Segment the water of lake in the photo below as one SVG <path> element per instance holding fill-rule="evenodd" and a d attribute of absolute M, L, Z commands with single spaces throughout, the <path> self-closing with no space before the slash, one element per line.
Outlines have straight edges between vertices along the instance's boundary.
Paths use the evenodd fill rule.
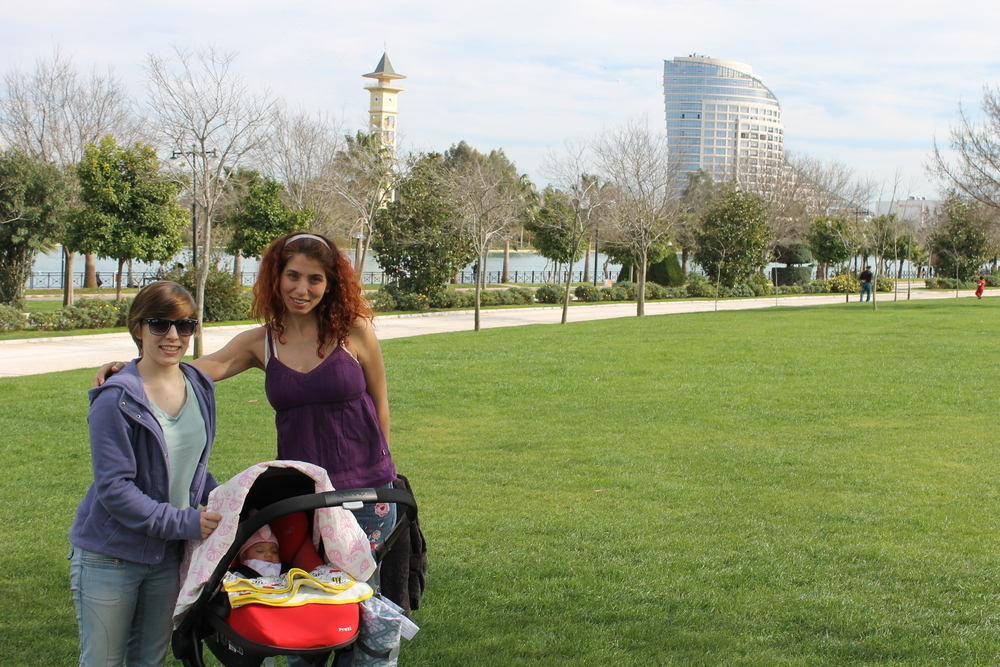
<path fill-rule="evenodd" d="M 510 272 L 539 272 L 556 269 L 552 263 L 534 252 L 518 251 L 510 253 Z M 63 260 L 61 247 L 46 253 L 39 253 L 36 257 L 33 270 L 35 274 L 61 274 L 63 267 Z M 183 251 L 177 258 L 164 264 L 155 263 L 134 262 L 133 272 L 155 272 L 162 268 L 167 271 L 178 261 L 186 264 L 190 263 L 190 251 Z M 113 275 L 118 269 L 117 260 L 97 258 L 97 271 L 104 276 Z M 490 253 L 488 270 L 494 272 L 502 270 L 503 252 Z M 253 273 L 257 268 L 257 260 L 253 258 L 242 258 L 242 272 Z M 373 257 L 369 256 L 365 263 L 364 272 L 378 272 L 382 271 Z M 76 255 L 74 262 L 74 272 L 82 273 L 84 269 L 84 259 L 82 255 Z M 232 256 L 223 256 L 219 266 L 232 267 Z M 578 272 L 583 270 L 584 263 L 582 259 L 574 265 L 574 270 Z M 603 267 L 606 256 L 599 254 L 599 266 Z M 612 263 L 608 269 L 617 272 L 620 266 Z M 471 264 L 463 270 L 471 274 Z M 590 265 L 591 276 L 593 271 L 593 256 Z"/>

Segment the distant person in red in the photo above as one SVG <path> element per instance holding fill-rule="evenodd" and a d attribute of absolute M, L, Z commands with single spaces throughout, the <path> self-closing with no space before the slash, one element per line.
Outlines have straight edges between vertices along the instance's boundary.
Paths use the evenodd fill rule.
<path fill-rule="evenodd" d="M 985 277 L 980 276 L 978 281 L 976 290 L 975 294 L 978 299 L 981 299 L 986 285 Z"/>

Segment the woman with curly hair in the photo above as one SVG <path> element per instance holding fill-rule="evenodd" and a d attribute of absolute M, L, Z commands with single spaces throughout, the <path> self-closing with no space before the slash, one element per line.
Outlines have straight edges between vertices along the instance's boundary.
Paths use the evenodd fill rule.
<path fill-rule="evenodd" d="M 384 363 L 372 323 L 372 312 L 362 296 L 362 289 L 352 266 L 331 240 L 313 233 L 294 233 L 275 240 L 263 254 L 253 292 L 253 314 L 265 325 L 237 335 L 221 350 L 190 362 L 217 382 L 254 367 L 265 371 L 265 394 L 276 412 L 277 458 L 311 462 L 326 469 L 334 488 L 390 488 L 397 475 L 389 449 L 390 419 Z M 395 523 L 395 505 L 366 505 L 355 513 L 374 546 L 381 542 Z"/>

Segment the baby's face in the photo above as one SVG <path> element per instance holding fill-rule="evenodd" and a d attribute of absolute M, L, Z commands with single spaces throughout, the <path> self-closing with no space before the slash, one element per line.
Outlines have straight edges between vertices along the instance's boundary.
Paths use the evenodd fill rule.
<path fill-rule="evenodd" d="M 273 542 L 260 542 L 246 550 L 244 558 L 248 560 L 253 559 L 274 563 L 280 563 L 278 545 Z"/>

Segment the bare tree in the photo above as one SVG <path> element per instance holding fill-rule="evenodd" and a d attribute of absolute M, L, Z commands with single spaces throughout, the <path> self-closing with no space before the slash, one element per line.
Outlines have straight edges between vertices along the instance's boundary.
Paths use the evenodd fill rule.
<path fill-rule="evenodd" d="M 866 207 L 875 191 L 875 184 L 871 179 L 855 177 L 853 169 L 835 161 L 826 161 L 811 156 L 786 153 L 785 164 L 757 172 L 753 165 L 741 165 L 736 179 L 742 189 L 758 194 L 764 199 L 768 212 L 768 222 L 772 229 L 772 244 L 785 244 L 804 241 L 814 218 L 824 216 L 837 216 Z"/>
<path fill-rule="evenodd" d="M 321 113 L 311 114 L 303 110 L 293 111 L 280 106 L 276 113 L 273 133 L 263 160 L 265 172 L 285 184 L 285 200 L 288 206 L 295 210 L 312 210 L 315 216 L 313 225 L 319 231 L 329 232 L 335 226 L 339 210 L 337 198 L 324 187 L 324 174 L 329 174 L 338 154 L 345 148 L 341 121 L 327 114 Z"/>
<path fill-rule="evenodd" d="M 112 70 L 102 73 L 95 68 L 88 77 L 79 74 L 72 61 L 56 46 L 50 59 L 37 60 L 34 71 L 28 72 L 16 68 L 5 74 L 3 94 L 0 98 L 0 140 L 5 146 L 18 148 L 63 167 L 69 167 L 79 162 L 87 145 L 98 141 L 108 134 L 114 135 L 119 142 L 128 145 L 144 139 L 141 120 L 126 90 L 125 84 Z M 70 305 L 74 298 L 72 281 L 74 252 L 64 244 L 65 269 L 64 284 L 64 305 Z M 87 254 L 84 287 L 96 287 L 96 266 L 93 254 Z"/>
<path fill-rule="evenodd" d="M 608 206 L 614 204 L 610 188 L 606 187 L 595 174 L 596 166 L 586 145 L 579 145 L 566 142 L 564 155 L 560 157 L 550 152 L 543 164 L 543 171 L 554 185 L 566 193 L 568 202 L 573 212 L 572 228 L 570 229 L 571 249 L 561 319 L 562 324 L 566 324 L 570 297 L 570 289 L 574 264 L 573 259 L 577 256 L 582 242 L 593 234 L 601 215 L 605 213 Z"/>
<path fill-rule="evenodd" d="M 984 90 L 981 108 L 985 119 L 980 123 L 971 118 L 963 106 L 959 105 L 959 122 L 949 130 L 949 145 L 954 155 L 954 161 L 950 160 L 941 150 L 935 138 L 933 154 L 927 168 L 934 175 L 945 180 L 961 193 L 994 210 L 1000 210 L 1000 90 L 986 85 Z"/>
<path fill-rule="evenodd" d="M 641 317 L 644 313 L 646 275 L 651 247 L 668 237 L 673 223 L 680 212 L 679 196 L 682 189 L 680 169 L 669 159 L 665 136 L 651 130 L 645 122 L 632 121 L 616 128 L 604 130 L 591 144 L 600 175 L 609 184 L 615 204 L 609 207 L 609 216 L 616 230 L 620 243 L 628 248 L 638 265 L 637 315 Z"/>
<path fill-rule="evenodd" d="M 360 240 L 357 271 L 361 272 L 370 246 L 372 226 L 378 212 L 392 200 L 397 179 L 396 158 L 390 147 L 384 144 L 379 133 L 366 134 L 359 131 L 356 135 L 347 137 L 347 146 L 337 154 L 336 158 L 327 168 L 320 182 L 323 190 L 336 196 L 345 210 L 353 213 L 353 220 L 340 234 Z"/>
<path fill-rule="evenodd" d="M 522 180 L 502 150 L 494 150 L 488 155 L 483 155 L 461 142 L 446 154 L 445 159 L 450 171 L 447 185 L 459 215 L 459 228 L 470 240 L 477 254 L 479 267 L 475 289 L 474 328 L 478 332 L 481 327 L 481 295 L 486 283 L 489 250 L 495 241 L 502 239 L 511 227 L 522 219 L 524 207 Z"/>
<path fill-rule="evenodd" d="M 212 227 L 219 203 L 226 193 L 226 180 L 263 147 L 272 125 L 276 104 L 268 90 L 252 90 L 243 77 L 230 71 L 236 55 L 210 47 L 195 51 L 176 48 L 171 56 L 147 55 L 144 65 L 154 126 L 164 142 L 173 146 L 190 160 L 195 203 L 202 213 L 197 224 L 203 249 L 196 291 L 199 323 L 204 317 L 204 294 L 212 248 Z M 203 354 L 200 323 L 194 349 L 195 358 Z"/>

